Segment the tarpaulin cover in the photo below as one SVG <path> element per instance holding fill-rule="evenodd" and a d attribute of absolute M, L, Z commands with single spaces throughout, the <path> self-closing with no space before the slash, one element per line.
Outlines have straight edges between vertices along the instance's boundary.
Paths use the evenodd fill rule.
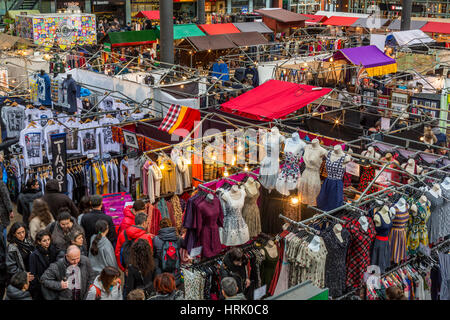
<path fill-rule="evenodd" d="M 431 38 L 421 30 L 410 30 L 394 32 L 393 31 L 392 35 L 395 39 L 395 40 L 399 46 L 402 46 L 407 45 L 407 46 L 426 43 L 434 42 L 435 41 Z M 389 42 L 389 37 L 390 39 L 391 35 L 388 35 L 386 40 Z"/>
<path fill-rule="evenodd" d="M 375 46 L 371 45 L 372 46 L 366 46 L 350 48 L 341 49 L 333 55 L 336 60 L 344 58 L 351 62 L 352 64 L 357 65 L 362 65 L 366 68 L 370 68 L 380 66 L 396 63 L 395 59 L 391 58 L 386 55 Z"/>
<path fill-rule="evenodd" d="M 143 45 L 152 43 L 157 40 L 157 33 L 153 30 L 143 30 L 141 31 L 137 31 L 115 32 L 108 32 L 108 34 L 112 47 L 126 46 L 139 45 Z"/>
<path fill-rule="evenodd" d="M 141 18 L 145 18 L 151 20 L 160 20 L 160 11 L 156 10 L 152 11 L 141 11 L 134 17 Z"/>
<path fill-rule="evenodd" d="M 327 19 L 327 17 L 322 15 L 305 14 L 301 14 L 308 18 L 309 19 L 305 21 L 308 23 L 318 23 L 322 22 Z"/>
<path fill-rule="evenodd" d="M 281 22 L 284 23 L 301 22 L 307 20 L 308 18 L 301 14 L 295 13 L 284 9 L 278 8 L 264 8 L 266 9 L 254 10 L 254 12 L 255 12 L 262 15 L 267 17 Z"/>
<path fill-rule="evenodd" d="M 205 36 L 205 34 L 197 25 L 193 24 L 174 24 L 173 26 L 174 40 L 183 39 L 188 37 L 197 36 Z M 158 37 L 160 34 L 160 27 L 158 24 L 157 28 L 158 32 Z"/>
<path fill-rule="evenodd" d="M 428 22 L 428 23 L 420 29 L 424 32 L 434 33 L 449 34 L 450 34 L 450 23 L 434 22 Z"/>
<path fill-rule="evenodd" d="M 333 16 L 323 22 L 323 25 L 340 26 L 351 26 L 360 18 L 354 17 L 347 17 Z"/>
<path fill-rule="evenodd" d="M 215 50 L 228 49 L 232 48 L 236 48 L 236 45 L 225 35 L 212 35 L 210 36 L 202 36 L 188 37 L 187 39 L 193 44 L 196 49 L 200 51 Z"/>
<path fill-rule="evenodd" d="M 354 27 L 373 28 L 375 29 L 383 27 L 389 20 L 388 19 L 372 17 L 370 18 L 359 18 L 356 22 L 351 25 Z"/>
<path fill-rule="evenodd" d="M 209 35 L 215 35 L 233 33 L 239 33 L 240 31 L 238 28 L 231 23 L 224 23 L 220 24 L 206 24 L 198 25 L 201 30 L 202 30 Z"/>
<path fill-rule="evenodd" d="M 410 30 L 419 29 L 423 27 L 427 22 L 428 21 L 425 21 L 411 20 L 410 26 Z M 401 20 L 394 20 L 388 25 L 388 29 L 395 30 L 401 30 Z"/>
<path fill-rule="evenodd" d="M 256 45 L 269 44 L 268 40 L 261 34 L 257 32 L 242 32 L 244 33 L 227 34 L 226 36 L 238 46 L 251 46 Z"/>
<path fill-rule="evenodd" d="M 251 32 L 268 33 L 272 33 L 273 31 L 267 26 L 262 22 L 240 22 L 238 23 L 233 23 L 234 26 L 238 28 L 241 32 Z"/>
<path fill-rule="evenodd" d="M 314 86 L 305 85 L 276 80 L 269 80 L 263 84 L 235 98 L 228 101 L 221 105 L 222 110 L 242 116 L 247 118 L 266 121 L 270 121 L 276 119 L 280 119 L 300 109 L 319 98 L 330 92 L 331 88 L 325 88 L 313 91 Z"/>

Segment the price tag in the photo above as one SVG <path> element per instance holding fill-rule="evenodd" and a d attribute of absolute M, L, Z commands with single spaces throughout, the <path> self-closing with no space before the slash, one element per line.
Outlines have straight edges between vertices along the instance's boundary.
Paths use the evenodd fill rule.
<path fill-rule="evenodd" d="M 352 161 L 350 161 L 350 162 L 346 164 L 346 172 L 352 175 L 357 176 L 359 177 L 360 173 L 360 168 L 359 164 L 356 163 Z"/>
<path fill-rule="evenodd" d="M 263 286 L 254 290 L 254 300 L 258 300 L 263 297 L 266 293 L 266 289 L 267 287 L 268 286 L 264 285 Z"/>
<path fill-rule="evenodd" d="M 383 171 L 378 177 L 375 182 L 376 182 L 383 185 L 390 185 L 390 182 L 392 177 L 392 173 L 390 172 Z M 380 171 L 379 170 L 375 170 L 375 173 L 377 176 Z"/>
<path fill-rule="evenodd" d="M 385 131 L 389 130 L 390 126 L 390 119 L 388 118 L 382 117 L 381 120 L 381 130 L 387 130 Z"/>
<path fill-rule="evenodd" d="M 201 246 L 191 249 L 189 256 L 191 257 L 195 257 L 201 254 L 202 250 L 202 246 Z"/>

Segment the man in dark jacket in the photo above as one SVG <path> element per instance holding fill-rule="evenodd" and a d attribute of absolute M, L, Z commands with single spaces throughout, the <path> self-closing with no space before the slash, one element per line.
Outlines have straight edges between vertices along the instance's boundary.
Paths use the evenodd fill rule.
<path fill-rule="evenodd" d="M 29 286 L 28 276 L 26 272 L 20 271 L 12 276 L 10 284 L 7 288 L 5 300 L 32 300 L 31 294 L 28 290 Z"/>
<path fill-rule="evenodd" d="M 160 229 L 157 234 L 153 239 L 153 246 L 155 266 L 156 275 L 166 272 L 172 273 L 174 275 L 177 287 L 181 281 L 181 276 L 179 267 L 180 263 L 180 255 L 179 250 L 183 244 L 183 239 L 177 235 L 175 227 L 172 226 L 170 219 L 165 218 L 160 221 Z M 162 263 L 164 251 L 163 247 L 166 242 L 173 242 L 174 246 L 176 245 L 177 250 L 176 255 L 178 259 L 178 268 L 174 270 L 164 270 Z"/>
<path fill-rule="evenodd" d="M 78 215 L 78 210 L 74 203 L 68 196 L 64 194 L 59 191 L 59 185 L 56 179 L 52 179 L 47 182 L 45 189 L 45 195 L 41 198 L 46 201 L 53 216 L 56 221 L 59 211 L 59 209 L 63 207 L 67 207 L 71 215 L 76 218 Z"/>
<path fill-rule="evenodd" d="M 26 184 L 26 186 L 23 192 L 19 194 L 17 201 L 17 212 L 23 216 L 23 222 L 28 225 L 30 214 L 31 214 L 32 204 L 35 199 L 42 197 L 42 191 L 41 193 L 38 180 L 34 179 L 29 179 Z"/>
<path fill-rule="evenodd" d="M 2 174 L 0 172 L 0 222 L 3 227 L 4 227 L 2 235 L 3 236 L 5 241 L 6 241 L 6 229 L 9 225 L 10 223 L 10 219 L 13 219 L 14 215 L 12 205 L 10 198 L 9 191 L 6 185 L 1 178 L 2 178 Z"/>
<path fill-rule="evenodd" d="M 71 216 L 69 212 L 63 211 L 58 215 L 57 220 L 49 225 L 46 229 L 50 232 L 51 236 L 51 240 L 56 249 L 58 253 L 61 251 L 65 251 L 71 244 L 71 232 L 79 231 L 84 234 L 83 228 L 77 223 L 75 218 Z M 84 237 L 83 247 L 84 245 L 86 248 L 86 237 Z"/>
<path fill-rule="evenodd" d="M 101 219 L 105 220 L 109 226 L 109 230 L 107 236 L 108 239 L 114 247 L 116 243 L 117 237 L 114 224 L 112 218 L 104 213 L 103 214 L 102 207 L 102 196 L 98 195 L 92 195 L 90 201 L 91 199 L 91 204 L 93 209 L 90 213 L 84 214 L 81 220 L 81 225 L 84 229 L 86 238 L 88 242 L 87 246 L 89 251 L 91 235 L 95 234 L 95 226 L 97 221 Z"/>
<path fill-rule="evenodd" d="M 72 245 L 67 249 L 65 257 L 60 259 L 56 262 L 51 264 L 41 277 L 41 283 L 46 288 L 58 292 L 58 296 L 59 300 L 85 300 L 87 294 L 90 286 L 93 282 L 95 278 L 95 274 L 92 269 L 89 259 L 86 257 L 81 255 L 79 248 L 76 246 Z"/>

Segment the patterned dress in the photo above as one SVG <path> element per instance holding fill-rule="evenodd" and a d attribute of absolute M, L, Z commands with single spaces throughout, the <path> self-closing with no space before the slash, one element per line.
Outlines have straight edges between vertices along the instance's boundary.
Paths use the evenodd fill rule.
<path fill-rule="evenodd" d="M 305 147 L 305 153 L 303 157 L 304 162 L 306 167 L 302 174 L 300 178 L 299 184 L 299 192 L 301 195 L 301 202 L 304 204 L 308 204 L 316 207 L 316 199 L 320 192 L 321 186 L 320 172 L 320 168 L 322 163 L 322 157 L 320 157 L 320 152 L 314 152 L 308 151 L 312 149 L 310 145 Z"/>
<path fill-rule="evenodd" d="M 447 221 L 446 217 L 450 216 L 450 212 L 445 212 L 444 209 L 445 199 L 442 197 L 435 197 L 432 193 L 428 192 L 424 194 L 431 203 L 431 215 L 429 221 L 428 231 L 429 233 L 429 239 L 430 243 L 434 243 L 438 242 L 439 238 L 448 235 L 448 230 L 449 226 L 448 225 L 449 221 Z"/>
<path fill-rule="evenodd" d="M 358 188 L 359 191 L 362 192 L 366 189 L 375 176 L 375 168 L 372 166 L 361 166 L 361 170 L 360 181 Z M 370 194 L 376 192 L 377 188 L 372 185 L 370 189 L 371 190 L 368 190 L 366 194 Z"/>
<path fill-rule="evenodd" d="M 417 209 L 417 213 L 410 215 L 408 233 L 408 240 L 407 245 L 410 251 L 413 253 L 417 250 L 421 242 L 426 247 L 429 243 L 427 227 L 427 222 L 430 217 L 431 213 L 430 207 L 428 202 L 424 205 L 417 201 L 416 203 Z"/>
<path fill-rule="evenodd" d="M 406 203 L 406 209 L 402 212 L 397 209 L 397 212 L 395 216 L 392 220 L 392 227 L 389 233 L 389 239 L 391 250 L 391 262 L 398 264 L 401 261 L 406 259 L 406 243 L 407 235 L 406 228 L 409 218 L 409 207 Z"/>
<path fill-rule="evenodd" d="M 242 210 L 242 215 L 248 227 L 249 233 L 250 238 L 256 237 L 261 231 L 261 225 L 260 212 L 259 208 L 257 204 L 257 200 L 260 194 L 259 191 L 259 183 L 255 182 L 256 188 L 256 193 L 254 194 L 251 193 L 251 190 L 244 184 L 246 195 L 243 209 Z"/>
<path fill-rule="evenodd" d="M 243 189 L 239 189 L 240 198 L 236 200 L 232 198 L 230 191 L 224 191 L 223 194 L 224 200 L 222 197 L 220 198 L 222 205 L 224 213 L 223 228 L 219 229 L 220 234 L 221 244 L 228 246 L 234 246 L 243 244 L 249 241 L 249 229 L 242 216 L 242 207 L 243 209 L 246 194 Z"/>
<path fill-rule="evenodd" d="M 347 278 L 346 283 L 347 287 L 358 288 L 362 284 L 364 273 L 370 264 L 370 249 L 372 242 L 375 237 L 375 228 L 371 218 L 366 217 L 369 223 L 367 231 L 363 230 L 361 225 L 357 219 L 353 219 L 346 217 L 343 218 L 348 222 L 343 227 L 349 231 L 350 235 L 350 242 L 347 254 Z"/>
<path fill-rule="evenodd" d="M 343 176 L 345 173 L 345 168 L 343 165 L 345 158 L 345 154 L 336 161 L 331 160 L 331 151 L 329 151 L 327 155 L 326 161 L 327 177 L 324 182 L 322 186 L 319 194 L 317 198 L 317 207 L 322 210 L 327 211 L 335 209 L 343 204 Z"/>
<path fill-rule="evenodd" d="M 289 191 L 297 188 L 300 175 L 300 167 L 301 153 L 295 154 L 291 152 L 285 152 L 285 161 L 282 168 L 277 180 L 276 187 L 277 191 L 286 196 L 290 194 Z"/>

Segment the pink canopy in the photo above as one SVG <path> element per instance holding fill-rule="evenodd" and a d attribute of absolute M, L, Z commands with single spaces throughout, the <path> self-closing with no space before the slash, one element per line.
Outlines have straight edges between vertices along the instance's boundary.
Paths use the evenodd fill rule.
<path fill-rule="evenodd" d="M 323 88 L 312 90 L 317 87 L 276 80 L 269 80 L 263 84 L 241 95 L 222 104 L 221 109 L 227 112 L 232 113 L 251 119 L 266 121 L 271 121 L 277 119 L 281 119 L 290 114 L 300 109 L 330 92 L 331 88 Z"/>

